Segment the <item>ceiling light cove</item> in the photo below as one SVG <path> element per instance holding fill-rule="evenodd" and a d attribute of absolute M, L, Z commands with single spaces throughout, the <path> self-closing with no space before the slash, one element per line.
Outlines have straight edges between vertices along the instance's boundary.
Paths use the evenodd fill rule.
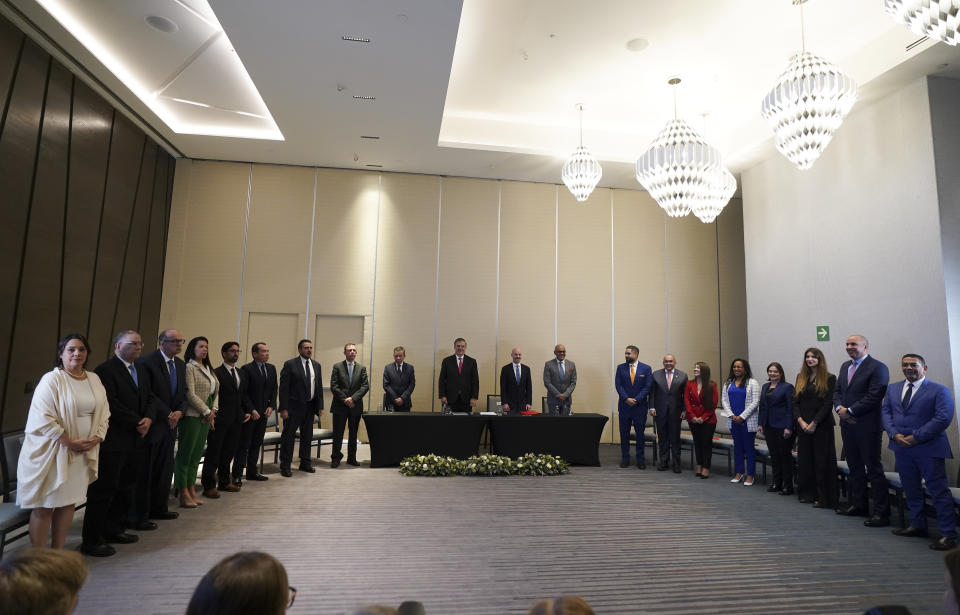
<path fill-rule="evenodd" d="M 164 15 L 156 14 L 157 3 L 149 0 L 36 0 L 39 4 L 110 71 L 125 86 L 165 124 L 175 133 L 269 140 L 285 140 L 281 132 L 207 0 L 176 0 L 164 4 Z"/>

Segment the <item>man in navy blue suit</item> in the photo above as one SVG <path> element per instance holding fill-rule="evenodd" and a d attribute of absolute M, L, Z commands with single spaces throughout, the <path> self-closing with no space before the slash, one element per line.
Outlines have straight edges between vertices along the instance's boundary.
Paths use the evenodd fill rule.
<path fill-rule="evenodd" d="M 841 433 L 846 457 L 850 472 L 847 505 L 837 509 L 838 514 L 850 516 L 868 516 L 866 485 L 868 479 L 872 487 L 873 499 L 873 513 L 863 524 L 868 527 L 881 527 L 889 525 L 888 485 L 881 460 L 882 433 L 881 408 L 889 379 L 888 366 L 868 355 L 869 341 L 862 335 L 855 334 L 848 337 L 844 343 L 850 360 L 845 362 L 839 370 L 834 397 L 834 405 L 841 422 Z"/>
<path fill-rule="evenodd" d="M 955 409 L 949 388 L 925 378 L 927 367 L 924 358 L 916 353 L 902 356 L 901 367 L 906 380 L 892 384 L 887 390 L 882 407 L 883 426 L 889 437 L 889 446 L 894 452 L 911 518 L 909 527 L 892 531 L 897 536 L 928 537 L 922 480 L 926 480 L 926 491 L 931 497 L 936 511 L 941 537 L 929 546 L 933 550 L 946 551 L 957 547 L 956 514 L 946 474 L 945 459 L 953 457 L 945 430 L 953 423 Z"/>
<path fill-rule="evenodd" d="M 632 425 L 636 434 L 636 456 L 638 468 L 645 469 L 644 454 L 644 431 L 648 409 L 647 398 L 653 378 L 651 366 L 638 361 L 639 349 L 632 344 L 625 348 L 625 362 L 617 366 L 615 377 L 615 386 L 619 397 L 618 406 L 622 459 L 620 467 L 625 468 L 630 465 L 629 442 L 630 429 Z"/>

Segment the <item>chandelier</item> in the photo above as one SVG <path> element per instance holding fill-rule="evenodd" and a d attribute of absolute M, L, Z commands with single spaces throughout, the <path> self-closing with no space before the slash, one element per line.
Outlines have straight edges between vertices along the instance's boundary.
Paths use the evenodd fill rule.
<path fill-rule="evenodd" d="M 886 13 L 896 21 L 906 25 L 910 30 L 919 35 L 930 37 L 950 45 L 957 45 L 960 41 L 960 0 L 885 0 L 884 4 Z"/>
<path fill-rule="evenodd" d="M 810 168 L 827 146 L 855 102 L 857 97 L 857 87 L 854 81 L 825 59 L 806 51 L 803 31 L 802 10 L 801 6 L 801 28 L 802 48 L 778 79 L 776 85 L 765 97 L 761 106 L 761 113 L 773 128 L 775 145 L 779 151 L 801 170 Z M 795 4 L 801 4 L 807 0 L 793 0 Z"/>
<path fill-rule="evenodd" d="M 692 211 L 704 222 L 712 221 L 729 200 L 737 186 L 731 173 L 723 166 L 720 152 L 708 143 L 692 128 L 685 122 L 676 118 L 676 90 L 674 90 L 675 118 L 669 121 L 636 163 L 636 178 L 670 217 L 683 217 Z M 680 78 L 671 78 L 668 83 L 673 86 L 680 83 Z"/>
<path fill-rule="evenodd" d="M 588 198 L 602 177 L 602 169 L 599 163 L 583 145 L 582 130 L 582 116 L 583 106 L 578 103 L 580 134 L 580 145 L 563 165 L 561 175 L 563 181 L 578 202 L 583 202 Z"/>

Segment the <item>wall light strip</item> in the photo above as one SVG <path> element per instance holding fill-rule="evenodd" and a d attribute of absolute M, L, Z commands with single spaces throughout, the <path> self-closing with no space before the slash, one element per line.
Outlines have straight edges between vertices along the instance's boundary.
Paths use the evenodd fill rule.
<path fill-rule="evenodd" d="M 347 35 L 341 37 L 343 41 L 352 42 L 370 43 L 371 41 L 369 38 L 352 36 L 345 36 Z"/>
<path fill-rule="evenodd" d="M 352 98 L 356 100 L 376 100 L 376 96 L 357 95 L 353 95 Z"/>

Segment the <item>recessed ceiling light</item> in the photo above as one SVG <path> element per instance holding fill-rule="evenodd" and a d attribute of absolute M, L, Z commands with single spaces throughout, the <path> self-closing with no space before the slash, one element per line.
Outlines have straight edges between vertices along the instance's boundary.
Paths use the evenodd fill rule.
<path fill-rule="evenodd" d="M 382 165 L 378 164 L 367 164 L 366 167 L 378 168 L 382 168 Z"/>
<path fill-rule="evenodd" d="M 358 100 L 376 100 L 375 96 L 353 95 L 352 98 Z"/>
<path fill-rule="evenodd" d="M 649 45 L 649 41 L 644 38 L 636 38 L 629 40 L 626 44 L 626 48 L 630 51 L 634 52 L 638 52 L 646 49 Z"/>
<path fill-rule="evenodd" d="M 354 42 L 369 43 L 372 41 L 368 38 L 364 37 L 350 36 L 345 35 L 341 37 L 343 41 Z"/>
<path fill-rule="evenodd" d="M 144 20 L 147 25 L 156 30 L 163 33 L 173 33 L 179 31 L 179 25 L 170 19 L 159 15 L 148 15 Z"/>
<path fill-rule="evenodd" d="M 379 136 L 375 136 L 361 135 L 361 138 L 364 139 L 379 140 L 380 138 Z"/>

